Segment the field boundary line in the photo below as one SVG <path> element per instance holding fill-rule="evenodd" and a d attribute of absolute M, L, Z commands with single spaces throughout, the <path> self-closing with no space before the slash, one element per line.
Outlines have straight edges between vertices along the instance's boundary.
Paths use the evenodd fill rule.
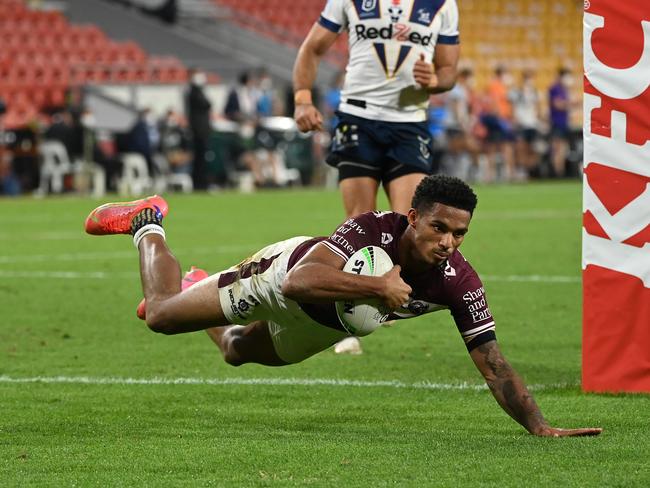
<path fill-rule="evenodd" d="M 0 255 L 0 264 L 5 264 L 61 261 L 66 262 L 75 262 L 89 260 L 108 260 L 125 259 L 136 260 L 138 256 L 137 251 L 131 250 L 120 251 L 73 253 L 18 255 Z M 250 252 L 262 247 L 264 245 L 257 243 L 250 244 L 220 245 L 209 247 L 185 248 L 174 249 L 174 254 L 183 254 L 190 253 L 199 255 L 236 253 L 243 252 Z"/>
<path fill-rule="evenodd" d="M 317 378 L 193 378 L 189 377 L 169 378 L 156 377 L 150 378 L 109 377 L 67 376 L 51 376 L 17 377 L 5 375 L 0 375 L 0 384 L 24 384 L 31 383 L 64 384 L 107 385 L 141 385 L 145 386 L 164 385 L 253 386 L 300 386 L 309 387 L 316 386 L 407 389 L 442 391 L 478 391 L 487 390 L 487 386 L 483 384 L 474 384 L 465 382 L 453 383 L 423 382 L 406 383 L 398 380 L 368 381 L 360 380 Z M 581 385 L 578 383 L 557 383 L 553 384 L 544 384 L 528 385 L 529 389 L 537 391 L 574 388 Z"/>

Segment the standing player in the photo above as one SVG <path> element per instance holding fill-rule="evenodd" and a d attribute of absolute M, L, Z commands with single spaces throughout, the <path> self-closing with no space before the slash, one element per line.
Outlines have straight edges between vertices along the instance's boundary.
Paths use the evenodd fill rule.
<path fill-rule="evenodd" d="M 329 0 L 319 20 L 313 27 L 301 47 L 294 66 L 295 118 L 301 131 L 322 129 L 322 116 L 313 104 L 311 92 L 320 59 L 345 29 L 349 32 L 350 54 L 339 110 L 339 119 L 328 163 L 338 168 L 340 185 L 345 210 L 348 217 L 375 209 L 379 183 L 383 184 L 393 210 L 404 214 L 408 211 L 415 187 L 431 170 L 431 137 L 427 130 L 426 113 L 430 94 L 448 91 L 455 83 L 459 50 L 458 12 L 455 0 L 393 0 L 389 1 L 367 0 Z"/>
<path fill-rule="evenodd" d="M 455 84 L 459 54 L 458 8 L 455 0 L 329 0 L 301 47 L 295 63 L 293 81 L 294 86 L 295 118 L 300 131 L 322 130 L 323 117 L 312 103 L 311 91 L 320 60 L 344 30 L 349 32 L 349 60 L 338 113 L 339 120 L 327 162 L 339 170 L 339 185 L 347 217 L 375 210 L 379 184 L 383 185 L 393 211 L 405 214 L 409 210 L 415 187 L 432 169 L 432 137 L 427 128 L 426 115 L 430 95 L 450 90 Z M 360 351 L 360 344 L 356 340 L 350 345 L 353 351 Z"/>
<path fill-rule="evenodd" d="M 476 203 L 476 195 L 463 181 L 449 177 L 434 176 L 425 178 L 417 188 L 408 215 L 389 212 L 370 212 L 345 221 L 329 238 L 297 237 L 268 246 L 238 265 L 203 280 L 182 292 L 179 264 L 166 246 L 162 220 L 168 209 L 166 202 L 158 197 L 120 204 L 108 204 L 95 209 L 86 220 L 86 231 L 92 234 L 131 234 L 140 255 L 140 272 L 146 303 L 146 324 L 154 331 L 169 334 L 206 330 L 230 364 L 256 363 L 273 366 L 297 363 L 325 349 L 348 335 L 335 313 L 334 301 L 379 298 L 394 319 L 404 319 L 444 309 L 450 310 L 471 357 L 501 407 L 532 434 L 546 436 L 597 435 L 602 429 L 556 429 L 548 424 L 521 379 L 502 355 L 496 341 L 495 326 L 480 278 L 458 250 L 467 231 Z M 382 246 L 396 265 L 384 276 L 362 276 L 342 271 L 345 263 L 356 251 L 369 245 Z"/>

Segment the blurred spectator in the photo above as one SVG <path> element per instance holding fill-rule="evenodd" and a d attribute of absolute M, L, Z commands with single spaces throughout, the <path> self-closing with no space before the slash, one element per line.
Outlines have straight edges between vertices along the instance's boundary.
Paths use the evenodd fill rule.
<path fill-rule="evenodd" d="M 564 177 L 566 174 L 566 161 L 569 149 L 570 126 L 569 125 L 570 116 L 569 112 L 571 104 L 570 95 L 570 88 L 574 82 L 570 71 L 566 68 L 560 68 L 555 81 L 549 90 L 549 109 L 551 152 L 551 160 L 553 172 L 556 177 Z"/>
<path fill-rule="evenodd" d="M 259 117 L 269 117 L 275 115 L 275 108 L 276 102 L 273 89 L 273 81 L 266 68 L 259 68 L 257 75 L 257 83 L 258 87 L 256 112 Z"/>
<path fill-rule="evenodd" d="M 84 161 L 90 161 L 94 162 L 103 168 L 106 174 L 106 181 L 107 191 L 111 192 L 115 192 L 117 188 L 118 179 L 122 173 L 123 164 L 117 153 L 116 147 L 111 134 L 106 131 L 98 131 L 96 127 L 96 121 L 93 113 L 89 109 L 84 109 L 79 118 L 79 122 L 82 133 L 82 157 Z"/>
<path fill-rule="evenodd" d="M 539 162 L 539 156 L 535 149 L 535 144 L 538 139 L 541 122 L 540 117 L 540 96 L 535 84 L 535 76 L 533 71 L 529 70 L 525 70 L 522 74 L 521 85 L 510 92 L 513 109 L 514 121 L 517 137 L 516 148 L 517 164 L 521 165 L 522 175 L 527 177 L 529 172 L 535 168 Z"/>
<path fill-rule="evenodd" d="M 345 70 L 337 72 L 332 81 L 331 85 L 327 90 L 323 98 L 323 114 L 325 121 L 325 128 L 332 136 L 339 122 L 336 112 L 338 109 L 341 99 L 341 92 L 345 79 Z"/>
<path fill-rule="evenodd" d="M 164 117 L 159 124 L 160 140 L 160 148 L 163 155 L 169 163 L 170 168 L 173 173 L 191 173 L 191 163 L 192 159 L 191 154 L 189 136 L 185 122 L 180 115 L 176 113 L 172 110 L 168 110 Z"/>
<path fill-rule="evenodd" d="M 145 108 L 139 112 L 137 120 L 127 136 L 126 151 L 140 154 L 145 158 L 150 175 L 153 175 L 155 171 L 154 160 L 154 155 L 158 150 L 160 142 L 160 136 L 156 122 L 155 117 L 149 108 Z"/>
<path fill-rule="evenodd" d="M 485 140 L 485 148 L 488 160 L 487 174 L 483 177 L 487 181 L 494 181 L 498 177 L 496 172 L 498 163 L 502 163 L 504 170 L 504 179 L 511 180 L 515 172 L 514 147 L 514 134 L 512 126 L 512 107 L 508 95 L 513 79 L 505 67 L 499 66 L 494 70 L 494 75 L 488 87 L 484 108 L 481 117 L 481 121 L 487 132 Z"/>
<path fill-rule="evenodd" d="M 259 97 L 259 92 L 256 86 L 256 79 L 248 72 L 242 72 L 239 77 L 237 85 L 231 89 L 228 95 L 224 111 L 224 115 L 230 120 L 237 122 L 252 121 L 257 117 L 257 105 Z"/>
<path fill-rule="evenodd" d="M 446 121 L 448 117 L 447 98 L 448 93 L 431 95 L 429 106 L 427 110 L 427 121 L 428 130 L 432 137 L 431 142 L 431 174 L 440 173 L 443 156 L 445 155 L 447 142 L 446 137 Z"/>
<path fill-rule="evenodd" d="M 207 79 L 206 75 L 202 70 L 194 69 L 190 71 L 190 82 L 186 94 L 186 112 L 192 139 L 193 158 L 192 175 L 195 190 L 205 190 L 208 186 L 208 168 L 206 156 L 211 130 L 211 113 L 212 105 L 205 94 L 204 89 Z"/>
<path fill-rule="evenodd" d="M 44 138 L 48 140 L 53 140 L 61 142 L 66 149 L 69 158 L 72 162 L 79 154 L 77 149 L 79 145 L 77 142 L 77 132 L 74 125 L 73 115 L 68 111 L 60 111 L 52 114 L 51 125 L 44 131 Z"/>
<path fill-rule="evenodd" d="M 14 196 L 20 194 L 20 186 L 16 177 L 14 176 L 12 168 L 11 154 L 0 145 L 0 194 Z"/>
<path fill-rule="evenodd" d="M 465 68 L 460 71 L 455 87 L 448 93 L 447 100 L 446 127 L 447 153 L 444 159 L 444 172 L 465 179 L 473 179 L 472 173 L 478 169 L 478 159 L 479 147 L 472 130 L 476 122 L 472 108 L 474 95 L 473 91 L 474 77 L 471 69 Z"/>
<path fill-rule="evenodd" d="M 11 163 L 12 161 L 13 174 L 17 180 L 21 191 L 23 192 L 35 190 L 38 187 L 40 178 L 40 156 L 38 152 L 38 128 L 34 125 L 26 125 L 21 128 L 17 128 L 12 130 L 13 135 L 10 147 L 12 154 Z"/>
<path fill-rule="evenodd" d="M 238 139 L 234 146 L 234 156 L 235 161 L 252 173 L 256 187 L 278 186 L 279 166 L 278 156 L 275 150 L 275 142 L 266 131 L 260 131 L 259 124 L 260 113 L 258 113 L 261 92 L 259 89 L 258 80 L 249 73 L 245 72 L 239 76 L 238 83 L 229 93 L 224 111 L 225 117 L 239 124 Z"/>
<path fill-rule="evenodd" d="M 3 116 L 6 111 L 6 107 L 1 97 L 0 100 L 0 194 L 9 195 L 16 195 L 20 193 L 20 186 L 16 178 L 13 173 L 11 155 L 7 148 L 6 134 L 4 130 L 3 120 Z"/>

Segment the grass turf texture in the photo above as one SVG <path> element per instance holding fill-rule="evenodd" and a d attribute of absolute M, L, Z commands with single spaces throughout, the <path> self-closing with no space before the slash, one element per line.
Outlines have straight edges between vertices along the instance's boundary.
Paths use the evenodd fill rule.
<path fill-rule="evenodd" d="M 137 254 L 126 236 L 93 237 L 82 234 L 83 218 L 99 202 L 77 198 L 3 200 L 0 205 L 0 376 L 0 483 L 4 486 L 247 486 L 256 485 L 373 486 L 392 485 L 471 486 L 648 486 L 650 482 L 650 448 L 647 438 L 650 398 L 643 395 L 585 395 L 580 392 L 580 187 L 576 183 L 477 188 L 480 202 L 462 251 L 483 277 L 503 352 L 529 384 L 538 385 L 535 395 L 547 418 L 559 427 L 602 426 L 606 431 L 598 438 L 542 439 L 530 436 L 498 407 L 487 390 L 409 387 L 420 382 L 448 385 L 482 384 L 447 311 L 382 329 L 364 339 L 364 356 L 340 356 L 328 351 L 297 365 L 274 369 L 249 364 L 238 369 L 227 366 L 204 333 L 167 337 L 152 334 L 134 315 L 140 297 Z M 169 196 L 171 211 L 165 222 L 169 243 L 185 269 L 194 263 L 215 273 L 266 244 L 295 235 L 329 234 L 343 218 L 337 192 L 298 191 L 237 195 Z M 234 379 L 235 384 L 145 384 L 11 383 L 8 379 L 39 377 Z M 287 378 L 402 382 L 406 386 L 246 385 L 243 380 L 279 380 Z M 525 281 L 535 274 L 545 278 L 541 281 Z"/>

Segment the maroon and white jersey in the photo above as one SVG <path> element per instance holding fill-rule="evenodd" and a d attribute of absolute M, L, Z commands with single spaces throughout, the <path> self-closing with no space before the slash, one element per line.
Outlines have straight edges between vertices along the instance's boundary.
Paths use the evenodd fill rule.
<path fill-rule="evenodd" d="M 490 312 L 482 283 L 476 272 L 457 249 L 444 263 L 432 269 L 430 273 L 421 274 L 416 278 L 411 278 L 402 271 L 402 278 L 413 290 L 409 303 L 389 315 L 389 320 L 405 319 L 445 309 L 449 309 L 469 351 L 495 337 L 495 322 Z M 359 249 L 371 245 L 380 247 L 385 250 L 395 264 L 399 264 L 398 242 L 408 225 L 406 216 L 392 212 L 369 212 L 347 220 L 330 236 L 314 238 L 299 245 L 294 251 L 288 263 L 289 270 L 315 245 L 320 242 L 333 252 L 346 261 Z M 333 304 L 319 304 L 299 303 L 304 312 L 320 324 L 340 330 L 344 330 L 338 318 Z"/>

